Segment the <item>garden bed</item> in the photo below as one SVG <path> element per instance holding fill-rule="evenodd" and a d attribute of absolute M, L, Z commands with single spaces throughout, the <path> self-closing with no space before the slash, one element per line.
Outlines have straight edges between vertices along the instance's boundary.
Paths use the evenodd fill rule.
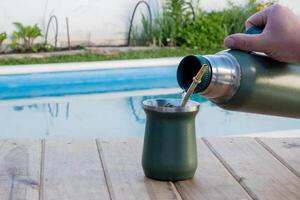
<path fill-rule="evenodd" d="M 202 49 L 204 50 L 185 48 L 165 48 L 137 47 L 118 47 L 120 48 L 105 47 L 97 48 L 93 47 L 80 50 L 76 50 L 56 52 L 33 53 L 17 54 L 4 54 L 0 55 L 0 65 L 8 65 L 31 64 L 56 63 L 71 62 L 97 61 L 112 60 L 137 59 L 148 58 L 178 57 L 183 56 L 191 54 L 208 54 L 215 53 L 215 51 Z"/>

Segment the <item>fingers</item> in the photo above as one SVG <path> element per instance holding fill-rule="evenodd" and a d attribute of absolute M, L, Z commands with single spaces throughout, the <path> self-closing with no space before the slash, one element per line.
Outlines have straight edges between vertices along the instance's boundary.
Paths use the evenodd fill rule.
<path fill-rule="evenodd" d="M 244 34 L 234 34 L 225 38 L 224 43 L 225 47 L 233 49 L 238 49 L 246 51 L 253 51 L 264 52 L 265 46 L 263 43 L 264 40 L 262 39 L 263 35 L 261 34 L 254 35 Z"/>
<path fill-rule="evenodd" d="M 246 29 L 248 30 L 250 27 L 255 26 L 260 27 L 264 27 L 266 23 L 266 15 L 264 11 L 259 11 L 261 12 L 258 12 L 249 17 L 246 22 Z"/>
<path fill-rule="evenodd" d="M 253 26 L 264 27 L 265 27 L 267 23 L 267 19 L 271 9 L 272 9 L 273 5 L 271 6 L 270 6 L 261 11 L 258 12 L 249 17 L 246 22 L 246 29 L 248 29 Z"/>

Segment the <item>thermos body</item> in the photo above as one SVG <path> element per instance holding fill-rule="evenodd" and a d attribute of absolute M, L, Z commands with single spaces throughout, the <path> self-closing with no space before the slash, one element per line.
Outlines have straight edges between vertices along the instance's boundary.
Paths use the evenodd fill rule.
<path fill-rule="evenodd" d="M 200 56 L 188 56 L 183 59 L 179 65 L 177 72 L 177 79 L 180 86 L 186 91 L 193 78 L 203 64 L 208 64 L 210 68 L 207 72 L 206 76 L 198 86 L 195 91 L 201 95 L 205 96 L 222 108 L 230 110 L 247 112 L 298 118 L 300 118 L 300 65 L 284 63 L 276 61 L 264 55 L 235 50 L 227 50 L 214 55 Z"/>

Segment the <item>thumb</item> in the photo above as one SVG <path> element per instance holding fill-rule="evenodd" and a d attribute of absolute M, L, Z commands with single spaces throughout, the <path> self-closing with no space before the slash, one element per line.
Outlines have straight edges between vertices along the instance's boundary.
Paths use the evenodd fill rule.
<path fill-rule="evenodd" d="M 263 52 L 264 48 L 264 46 L 262 43 L 262 34 L 252 34 L 254 35 L 246 34 L 242 34 L 238 33 L 240 34 L 234 34 L 229 36 L 225 38 L 224 42 L 224 46 L 228 48 L 234 49 L 238 49 L 246 51 L 258 51 Z"/>

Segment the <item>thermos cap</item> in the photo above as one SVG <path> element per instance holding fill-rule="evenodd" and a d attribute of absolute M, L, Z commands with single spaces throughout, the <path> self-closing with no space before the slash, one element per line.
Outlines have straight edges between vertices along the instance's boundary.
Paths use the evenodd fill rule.
<path fill-rule="evenodd" d="M 144 109 L 149 110 L 160 112 L 171 113 L 193 112 L 197 112 L 199 110 L 200 104 L 197 102 L 189 100 L 185 106 L 183 108 L 181 105 L 181 99 L 171 99 L 165 98 L 163 99 L 150 99 L 143 101 L 143 105 Z"/>

